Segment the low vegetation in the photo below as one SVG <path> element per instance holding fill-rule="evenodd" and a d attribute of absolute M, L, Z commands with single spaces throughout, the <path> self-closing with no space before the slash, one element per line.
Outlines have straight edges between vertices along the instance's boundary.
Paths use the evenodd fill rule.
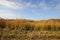
<path fill-rule="evenodd" d="M 20 19 L 0 19 L 0 40 L 60 40 L 60 19 L 54 19 L 44 20 L 36 21 L 32 20 Z"/>

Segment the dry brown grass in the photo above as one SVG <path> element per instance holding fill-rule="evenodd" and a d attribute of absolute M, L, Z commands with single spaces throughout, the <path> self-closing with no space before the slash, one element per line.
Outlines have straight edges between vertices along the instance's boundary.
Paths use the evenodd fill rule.
<path fill-rule="evenodd" d="M 49 21 L 44 20 L 42 21 L 37 21 L 23 20 L 2 20 L 4 19 L 0 20 L 0 40 L 60 40 L 60 21 L 56 20 L 58 21 L 49 20 Z"/>

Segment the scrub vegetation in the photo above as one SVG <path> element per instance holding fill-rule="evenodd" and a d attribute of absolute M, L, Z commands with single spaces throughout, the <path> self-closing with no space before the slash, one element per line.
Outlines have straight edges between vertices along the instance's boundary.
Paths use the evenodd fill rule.
<path fill-rule="evenodd" d="M 60 19 L 55 19 L 43 20 L 37 21 L 33 20 L 19 19 L 2 19 L 1 17 L 0 22 L 0 40 L 60 40 Z"/>

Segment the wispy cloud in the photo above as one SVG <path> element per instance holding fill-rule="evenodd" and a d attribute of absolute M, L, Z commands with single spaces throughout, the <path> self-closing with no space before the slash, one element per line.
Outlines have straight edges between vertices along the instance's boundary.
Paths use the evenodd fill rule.
<path fill-rule="evenodd" d="M 40 14 L 34 10 L 32 10 L 32 13 L 38 16 L 40 16 Z"/>
<path fill-rule="evenodd" d="M 46 5 L 45 1 L 46 0 L 42 1 L 38 4 L 40 8 L 45 9 L 43 10 L 48 10 L 52 8 L 47 4 Z"/>
<path fill-rule="evenodd" d="M 12 13 L 0 13 L 0 17 L 5 18 L 9 18 L 10 19 L 15 18 L 16 15 Z"/>
<path fill-rule="evenodd" d="M 0 5 L 4 6 L 15 9 L 20 9 L 24 7 L 22 6 L 24 5 L 13 2 L 5 0 L 0 0 Z"/>
<path fill-rule="evenodd" d="M 58 3 L 55 8 L 55 9 L 60 10 L 60 3 Z"/>
<path fill-rule="evenodd" d="M 33 4 L 32 2 L 25 2 L 25 1 L 24 2 L 21 2 L 22 0 L 19 0 L 17 1 L 17 0 L 11 0 L 11 1 L 8 1 L 8 0 L 0 0 L 0 5 L 8 7 L 8 8 L 12 8 L 12 9 L 35 8 L 39 7 L 42 8 L 43 10 L 50 10 L 52 8 L 52 5 L 50 5 L 46 3 L 46 0 L 41 1 L 40 3 L 37 4 Z M 56 2 L 57 3 L 60 2 L 60 0 L 50 0 L 50 2 Z M 60 7 L 59 6 L 60 4 L 59 4 L 56 6 L 57 9 L 59 9 Z M 18 1 L 21 1 L 18 3 Z M 16 1 L 15 3 L 14 1 Z M 31 1 L 32 1 L 32 0 Z M 25 3 L 24 2 L 25 2 Z M 55 4 L 54 4 L 55 5 Z"/>
<path fill-rule="evenodd" d="M 35 16 L 36 14 L 36 18 L 45 19 L 45 18 L 48 19 L 48 16 L 43 14 L 44 13 L 37 12 L 36 10 L 32 10 L 32 12 Z"/>
<path fill-rule="evenodd" d="M 38 6 L 34 4 L 33 4 L 30 2 L 26 3 L 28 2 L 24 3 L 22 2 L 20 3 L 12 1 L 4 0 L 0 0 L 0 5 L 10 8 L 14 9 L 18 9 L 29 8 L 36 8 Z"/>
<path fill-rule="evenodd" d="M 36 4 L 32 4 L 31 2 L 27 3 L 26 2 L 26 7 L 35 8 L 38 6 Z"/>
<path fill-rule="evenodd" d="M 0 9 L 0 17 L 5 18 L 16 18 L 16 14 L 15 13 L 10 11 L 6 9 Z"/>

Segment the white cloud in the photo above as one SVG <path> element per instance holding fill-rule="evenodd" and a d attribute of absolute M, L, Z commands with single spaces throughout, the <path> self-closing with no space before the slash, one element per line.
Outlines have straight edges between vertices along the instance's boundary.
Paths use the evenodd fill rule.
<path fill-rule="evenodd" d="M 0 5 L 1 5 L 11 8 L 16 9 L 20 9 L 24 7 L 22 6 L 24 5 L 13 2 L 5 0 L 0 0 Z"/>
<path fill-rule="evenodd" d="M 45 1 L 41 1 L 39 4 L 39 7 L 45 10 L 48 10 L 52 8 L 47 4 L 46 5 Z"/>
<path fill-rule="evenodd" d="M 16 14 L 8 10 L 4 9 L 5 10 L 1 9 L 0 10 L 0 17 L 5 18 L 15 18 L 16 16 Z"/>
<path fill-rule="evenodd" d="M 58 3 L 55 8 L 55 9 L 60 10 L 60 3 Z"/>
<path fill-rule="evenodd" d="M 32 14 L 33 13 L 38 16 L 39 16 L 41 15 L 34 10 L 32 10 Z"/>
<path fill-rule="evenodd" d="M 0 5 L 10 8 L 14 9 L 18 9 L 29 8 L 36 8 L 38 6 L 34 4 L 33 4 L 30 2 L 26 3 L 28 2 L 24 3 L 22 2 L 18 3 L 13 1 L 4 0 L 0 0 Z"/>
<path fill-rule="evenodd" d="M 11 13 L 0 13 L 0 17 L 5 18 L 13 19 L 12 18 L 14 19 L 16 16 L 15 14 Z"/>
<path fill-rule="evenodd" d="M 31 2 L 27 3 L 26 2 L 26 7 L 35 8 L 38 6 L 36 4 L 32 4 Z"/>

